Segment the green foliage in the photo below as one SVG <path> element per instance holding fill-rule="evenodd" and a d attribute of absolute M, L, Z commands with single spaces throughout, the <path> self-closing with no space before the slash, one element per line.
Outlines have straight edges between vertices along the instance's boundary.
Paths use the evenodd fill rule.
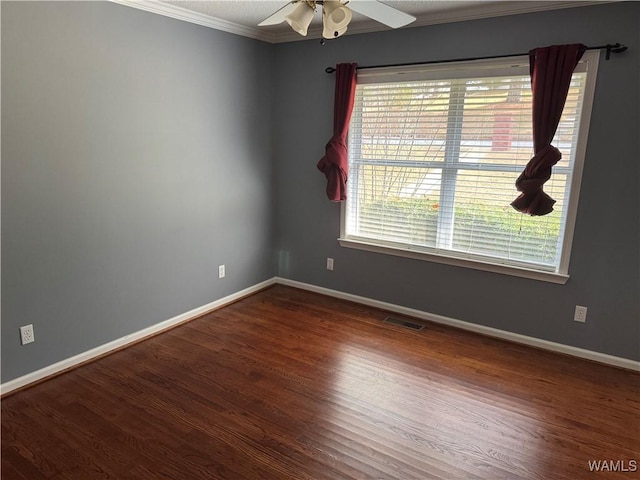
<path fill-rule="evenodd" d="M 406 229 L 399 230 L 397 225 L 390 223 L 382 228 L 383 238 L 388 239 L 394 238 L 424 246 L 435 246 L 438 214 L 438 201 L 428 197 L 412 198 L 388 197 L 380 201 L 367 204 L 362 208 L 361 218 L 379 216 L 383 211 L 386 218 L 404 218 L 410 227 Z M 363 233 L 372 233 L 363 227 Z"/>
<path fill-rule="evenodd" d="M 560 212 L 556 211 L 544 217 L 533 217 L 516 212 L 510 205 L 499 206 L 475 203 L 462 204 L 456 205 L 454 219 L 453 246 L 455 250 L 490 256 L 506 257 L 513 259 L 540 262 L 551 264 L 555 263 L 557 239 L 560 231 L 561 217 Z M 381 237 L 386 240 L 410 243 L 430 247 L 435 247 L 440 206 L 437 199 L 425 196 L 412 198 L 390 197 L 363 206 L 360 219 L 376 217 L 389 219 L 400 218 L 401 222 L 388 221 L 383 225 Z M 372 230 L 361 226 L 362 234 L 373 234 Z M 484 242 L 484 238 L 492 238 L 490 242 Z"/>
<path fill-rule="evenodd" d="M 499 206 L 475 203 L 457 206 L 455 213 L 455 221 L 454 248 L 465 251 L 469 251 L 474 238 L 473 232 L 482 232 L 483 237 L 489 237 L 496 239 L 493 243 L 482 246 L 482 252 L 475 249 L 473 253 L 480 253 L 490 255 L 504 255 L 504 251 L 509 252 L 509 257 L 525 260 L 540 261 L 551 264 L 555 261 L 557 245 L 561 221 L 560 212 L 556 211 L 544 217 L 536 217 L 523 214 L 518 212 L 509 205 Z"/>

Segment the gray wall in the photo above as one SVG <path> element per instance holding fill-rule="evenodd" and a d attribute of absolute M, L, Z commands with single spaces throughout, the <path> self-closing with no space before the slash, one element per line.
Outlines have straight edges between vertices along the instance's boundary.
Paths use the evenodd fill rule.
<path fill-rule="evenodd" d="M 280 124 L 274 140 L 274 167 L 278 174 L 276 188 L 277 235 L 276 245 L 280 250 L 280 276 L 526 335 L 635 360 L 640 360 L 639 207 L 639 60 L 640 2 L 585 7 L 347 37 L 320 46 L 316 40 L 276 46 L 275 116 Z M 314 168 L 332 131 L 333 76 L 325 74 L 323 69 L 336 63 L 355 61 L 362 65 L 371 65 L 518 53 L 540 46 L 576 42 L 594 45 L 621 42 L 630 48 L 625 54 L 600 64 L 568 284 L 561 285 L 343 248 L 335 241 L 339 234 L 339 205 L 327 201 L 324 195 L 325 178 Z M 572 322 L 575 304 L 589 306 L 587 324 Z M 325 257 L 335 257 L 335 271 L 325 269 Z"/>
<path fill-rule="evenodd" d="M 2 382 L 12 379 L 175 316 L 274 276 L 271 179 L 272 45 L 110 3 L 84 2 L 11 3 L 2 3 Z M 20 347 L 18 326 L 33 323 L 36 343 Z M 227 278 L 218 280 L 217 265 L 226 264 Z"/>
<path fill-rule="evenodd" d="M 636 360 L 640 359 L 639 302 L 639 100 L 640 4 L 631 2 L 347 37 L 321 47 L 317 40 L 271 45 L 110 3 L 2 2 L 2 383 L 172 317 L 277 275 L 506 330 Z M 364 64 L 394 63 L 523 52 L 534 46 L 581 41 L 591 45 L 620 41 L 631 47 L 625 55 L 600 65 L 569 283 L 559 285 L 341 248 L 336 241 L 339 231 L 339 206 L 325 199 L 323 176 L 314 168 L 332 131 L 333 78 L 323 68 L 345 60 Z M 32 322 L 37 343 L 20 347 L 18 327 Z M 590 307 L 586 325 L 571 322 L 575 303 Z M 324 269 L 327 255 L 337 259 L 333 273 Z M 227 265 L 227 279 L 217 279 L 217 265 Z"/>

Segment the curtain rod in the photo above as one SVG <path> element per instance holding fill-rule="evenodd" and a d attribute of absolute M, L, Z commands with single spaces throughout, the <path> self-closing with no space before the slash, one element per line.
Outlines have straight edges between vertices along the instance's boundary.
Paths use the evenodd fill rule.
<path fill-rule="evenodd" d="M 393 64 L 369 66 L 358 66 L 357 69 L 360 70 L 378 68 L 392 67 L 409 66 L 456 62 L 504 58 L 515 56 L 520 56 L 529 55 L 529 53 L 524 53 L 503 55 L 465 58 L 455 59 L 436 60 L 432 61 L 397 64 Z M 619 43 L 614 44 L 610 44 L 591 47 L 587 47 L 586 50 L 599 50 L 606 49 L 606 55 L 605 59 L 609 61 L 611 53 L 623 53 L 628 47 Z M 331 74 L 337 70 L 333 67 L 327 67 L 324 72 Z"/>

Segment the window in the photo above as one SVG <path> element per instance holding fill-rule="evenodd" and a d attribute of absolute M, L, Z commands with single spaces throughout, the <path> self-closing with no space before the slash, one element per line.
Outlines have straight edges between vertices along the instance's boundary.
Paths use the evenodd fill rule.
<path fill-rule="evenodd" d="M 342 210 L 341 245 L 563 283 L 567 280 L 570 251 L 598 57 L 597 52 L 586 52 L 574 73 L 561 121 L 553 143 L 563 154 L 544 190 L 557 201 L 551 214 L 539 217 L 524 216 L 509 205 L 519 195 L 513 184 L 533 154 L 530 83 L 528 57 L 521 57 L 360 71 L 350 129 L 348 198 Z"/>

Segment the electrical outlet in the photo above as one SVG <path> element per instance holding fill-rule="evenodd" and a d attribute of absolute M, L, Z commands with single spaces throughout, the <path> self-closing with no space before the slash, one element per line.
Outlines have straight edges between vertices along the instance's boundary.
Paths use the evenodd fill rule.
<path fill-rule="evenodd" d="M 576 305 L 575 310 L 574 317 L 574 321 L 584 323 L 586 322 L 587 311 L 587 307 L 585 306 Z"/>
<path fill-rule="evenodd" d="M 22 346 L 30 343 L 35 342 L 33 325 L 32 324 L 20 327 L 21 342 Z"/>
<path fill-rule="evenodd" d="M 327 257 L 327 259 L 326 266 L 327 270 L 331 270 L 331 272 L 334 268 L 334 260 L 333 258 Z"/>
<path fill-rule="evenodd" d="M 219 278 L 224 278 L 225 276 L 225 265 L 219 265 Z"/>

